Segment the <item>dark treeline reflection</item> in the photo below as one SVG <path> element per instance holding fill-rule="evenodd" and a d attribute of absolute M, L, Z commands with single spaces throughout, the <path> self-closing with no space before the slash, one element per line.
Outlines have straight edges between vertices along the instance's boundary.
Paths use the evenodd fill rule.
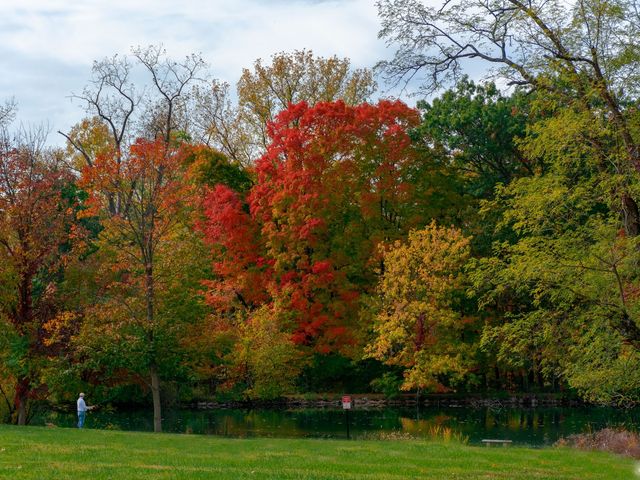
<path fill-rule="evenodd" d="M 636 430 L 640 424 L 640 410 L 620 410 L 608 408 L 570 408 L 505 409 L 435 408 L 409 409 L 354 410 L 350 412 L 350 431 L 354 438 L 376 438 L 398 434 L 417 437 L 429 437 L 437 427 L 446 427 L 469 439 L 469 443 L 478 443 L 484 438 L 512 439 L 515 443 L 536 446 L 550 445 L 561 437 L 611 426 L 622 426 Z M 346 419 L 344 411 L 315 409 L 299 410 L 256 410 L 223 409 L 219 410 L 169 410 L 163 419 L 167 432 L 201 434 L 234 437 L 286 437 L 343 438 L 346 434 Z M 87 421 L 88 428 L 142 431 L 153 431 L 153 417 L 146 411 L 131 411 L 127 412 L 92 412 Z M 75 426 L 75 415 L 70 413 L 50 412 L 36 418 L 34 424 L 48 423 L 63 427 Z"/>

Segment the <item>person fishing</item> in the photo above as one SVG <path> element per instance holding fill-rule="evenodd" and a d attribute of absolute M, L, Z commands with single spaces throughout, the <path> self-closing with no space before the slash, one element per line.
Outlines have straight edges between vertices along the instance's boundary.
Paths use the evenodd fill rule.
<path fill-rule="evenodd" d="M 77 402 L 78 426 L 78 428 L 83 428 L 86 416 L 86 412 L 93 409 L 93 406 L 87 406 L 84 399 L 85 394 L 80 392 Z"/>

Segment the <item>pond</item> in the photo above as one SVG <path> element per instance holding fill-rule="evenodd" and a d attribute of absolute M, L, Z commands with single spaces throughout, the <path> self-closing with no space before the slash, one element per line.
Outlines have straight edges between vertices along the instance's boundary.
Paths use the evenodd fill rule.
<path fill-rule="evenodd" d="M 479 444 L 483 438 L 508 439 L 519 445 L 538 446 L 551 445 L 561 437 L 596 430 L 610 426 L 619 426 L 637 430 L 640 425 L 640 410 L 621 410 L 597 407 L 563 408 L 498 409 L 461 407 L 422 407 L 418 409 L 389 408 L 366 410 L 352 409 L 349 414 L 350 435 L 354 438 L 392 438 L 405 436 L 428 437 L 435 428 L 446 427 L 467 438 L 471 444 Z M 174 410 L 165 412 L 163 427 L 166 432 L 203 434 L 233 437 L 271 437 L 346 438 L 346 416 L 344 411 L 332 409 L 261 409 L 255 410 L 220 409 L 216 410 Z M 88 412 L 86 428 L 145 431 L 153 431 L 152 415 L 150 411 L 108 412 L 104 411 Z M 31 424 L 38 425 L 48 423 L 72 428 L 77 421 L 74 413 L 49 412 L 34 419 Z"/>

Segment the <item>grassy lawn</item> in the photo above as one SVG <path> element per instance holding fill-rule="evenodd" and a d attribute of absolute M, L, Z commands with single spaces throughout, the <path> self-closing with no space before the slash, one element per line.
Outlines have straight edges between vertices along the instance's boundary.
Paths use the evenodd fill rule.
<path fill-rule="evenodd" d="M 114 479 L 297 479 L 554 479 L 608 479 L 617 480 L 639 478 L 634 476 L 634 461 L 607 454 L 582 452 L 565 449 L 488 448 L 420 441 L 359 441 L 268 439 L 231 439 L 200 436 L 54 428 L 0 426 L 0 478 L 16 480 L 23 479 L 89 479 L 93 480 Z"/>

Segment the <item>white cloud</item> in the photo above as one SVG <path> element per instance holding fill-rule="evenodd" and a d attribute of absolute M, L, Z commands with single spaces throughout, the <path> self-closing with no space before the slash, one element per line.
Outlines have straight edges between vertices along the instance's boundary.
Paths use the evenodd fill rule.
<path fill-rule="evenodd" d="M 118 53 L 128 53 L 131 46 L 163 43 L 171 56 L 178 57 L 194 52 L 199 53 L 210 63 L 213 76 L 235 84 L 243 67 L 250 67 L 256 58 L 268 59 L 275 52 L 306 48 L 324 56 L 336 54 L 350 58 L 356 67 L 371 66 L 385 54 L 383 43 L 377 37 L 379 25 L 373 0 L 183 0 L 74 0 L 0 0 L 0 54 L 5 72 L 0 80 L 0 99 L 15 96 L 21 106 L 20 117 L 33 122 L 49 120 L 54 129 L 66 129 L 81 117 L 82 112 L 65 98 L 73 91 L 79 92 L 88 80 L 92 61 Z"/>

